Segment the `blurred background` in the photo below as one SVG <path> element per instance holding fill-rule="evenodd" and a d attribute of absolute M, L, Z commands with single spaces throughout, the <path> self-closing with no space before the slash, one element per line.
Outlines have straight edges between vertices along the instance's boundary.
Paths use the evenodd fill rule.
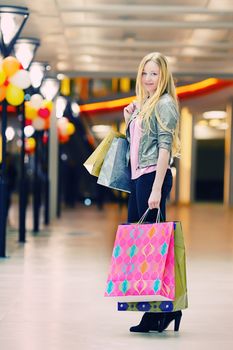
<path fill-rule="evenodd" d="M 124 133 L 123 107 L 135 99 L 135 82 L 138 65 L 142 57 L 150 52 L 159 51 L 167 56 L 176 83 L 180 106 L 181 158 L 172 160 L 173 186 L 168 205 L 170 217 L 183 220 L 188 251 L 193 258 L 189 271 L 197 285 L 190 293 L 197 308 L 189 319 L 199 333 L 198 320 L 202 319 L 199 286 L 199 272 L 203 271 L 202 280 L 206 282 L 204 290 L 205 300 L 213 293 L 208 288 L 208 275 L 216 294 L 209 302 L 211 311 L 218 302 L 219 294 L 226 307 L 232 306 L 232 301 L 224 293 L 232 287 L 229 276 L 232 271 L 232 227 L 233 179 L 233 0 L 144 0 L 111 1 L 107 0 L 7 0 L 0 3 L 0 126 L 0 257 L 6 258 L 9 250 L 18 261 L 9 265 L 12 270 L 3 270 L 2 281 L 2 318 L 10 309 L 15 296 L 8 297 L 20 284 L 21 272 L 29 271 L 29 282 L 38 273 L 42 280 L 46 275 L 49 287 L 52 274 L 61 273 L 58 285 L 67 279 L 72 284 L 78 270 L 77 295 L 80 287 L 93 277 L 93 261 L 104 283 L 106 267 L 114 239 L 114 232 L 118 223 L 126 219 L 127 194 L 98 185 L 95 177 L 89 174 L 83 164 L 111 129 Z M 23 312 L 27 315 L 26 324 L 35 311 L 33 301 L 29 298 L 32 309 L 19 309 L 18 316 Z M 202 259 L 209 255 L 219 260 L 203 270 Z M 12 316 L 8 327 L 9 335 L 6 349 L 10 350 L 12 325 L 18 319 Z M 225 274 L 219 281 L 212 269 L 214 265 L 220 275 L 223 267 Z M 36 281 L 34 293 L 45 286 Z M 95 302 L 102 308 L 101 292 Z M 30 282 L 22 295 L 30 295 Z M 228 281 L 228 289 L 221 288 L 223 281 Z M 60 310 L 52 295 L 51 302 Z M 30 242 L 24 250 L 20 244 Z M 61 262 L 70 269 L 63 271 Z M 2 262 L 1 267 L 8 269 L 8 265 Z M 86 315 L 85 303 L 81 314 Z M 184 348 L 191 345 L 188 338 Z M 230 321 L 223 330 L 229 330 Z M 89 263 L 87 270 L 82 261 Z M 43 274 L 40 269 L 40 263 L 44 266 Z M 16 276 L 13 282 L 10 278 L 11 274 Z M 210 311 L 209 323 L 213 322 Z M 92 255 L 92 265 L 88 259 Z M 38 345 L 42 341 L 38 335 Z M 86 294 L 83 290 L 80 299 Z M 82 343 L 85 349 L 85 338 Z"/>

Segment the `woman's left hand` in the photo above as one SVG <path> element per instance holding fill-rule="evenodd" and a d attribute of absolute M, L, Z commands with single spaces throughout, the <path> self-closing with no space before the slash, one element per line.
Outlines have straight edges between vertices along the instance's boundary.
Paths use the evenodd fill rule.
<path fill-rule="evenodd" d="M 148 205 L 150 209 L 152 209 L 159 208 L 160 206 L 161 194 L 161 190 L 157 189 L 152 189 L 148 202 Z"/>

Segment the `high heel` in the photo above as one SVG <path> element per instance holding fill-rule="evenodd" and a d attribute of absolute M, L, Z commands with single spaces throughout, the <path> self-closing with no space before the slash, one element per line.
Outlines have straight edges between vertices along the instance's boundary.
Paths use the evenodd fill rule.
<path fill-rule="evenodd" d="M 160 322 L 161 318 L 162 320 L 162 313 L 155 313 L 145 312 L 138 326 L 133 326 L 130 328 L 130 332 L 134 332 L 147 333 L 150 331 L 159 331 L 160 327 L 161 329 Z"/>
<path fill-rule="evenodd" d="M 130 328 L 130 332 L 135 332 L 148 333 L 150 329 L 150 318 L 149 313 L 144 313 L 144 314 L 140 322 L 137 326 L 133 326 Z"/>
<path fill-rule="evenodd" d="M 180 313 L 175 316 L 174 329 L 174 331 L 179 331 L 179 328 L 182 315 L 182 314 L 181 310 Z"/>
<path fill-rule="evenodd" d="M 159 329 L 159 332 L 161 332 L 166 329 L 173 320 L 174 320 L 174 331 L 179 331 L 180 321 L 181 321 L 182 313 L 180 309 L 179 311 L 164 313 L 164 318 L 161 323 L 161 325 Z"/>

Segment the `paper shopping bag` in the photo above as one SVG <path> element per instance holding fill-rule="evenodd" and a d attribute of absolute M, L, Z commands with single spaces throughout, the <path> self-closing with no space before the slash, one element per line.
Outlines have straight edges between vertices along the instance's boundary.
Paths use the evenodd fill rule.
<path fill-rule="evenodd" d="M 187 285 L 186 276 L 186 261 L 184 241 L 181 223 L 179 222 L 175 222 L 174 238 L 175 250 L 175 299 L 172 301 L 148 301 L 146 300 L 138 302 L 126 302 L 122 301 L 118 303 L 118 311 L 132 311 L 155 312 L 170 312 L 185 309 L 188 307 Z"/>
<path fill-rule="evenodd" d="M 119 225 L 117 232 L 113 250 L 110 268 L 107 281 L 105 296 L 112 297 L 117 297 L 122 300 L 126 301 L 165 300 L 173 300 L 175 296 L 175 280 L 174 257 L 174 226 L 172 222 L 167 223 L 133 224 Z"/>
<path fill-rule="evenodd" d="M 110 147 L 106 155 L 98 177 L 97 183 L 104 186 L 118 190 L 130 193 L 131 181 L 130 167 L 126 163 L 126 154 L 128 147 L 128 141 L 124 138 L 114 137 Z"/>
<path fill-rule="evenodd" d="M 83 164 L 90 174 L 98 177 L 105 157 L 109 149 L 114 138 L 115 137 L 125 137 L 124 135 L 116 131 L 112 130 L 107 134 L 107 135 L 101 142 L 97 147 L 95 150 L 85 162 L 84 164 Z"/>

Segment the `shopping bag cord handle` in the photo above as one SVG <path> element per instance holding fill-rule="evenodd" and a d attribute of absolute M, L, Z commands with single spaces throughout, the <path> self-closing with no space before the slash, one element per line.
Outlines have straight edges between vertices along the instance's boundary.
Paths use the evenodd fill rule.
<path fill-rule="evenodd" d="M 144 214 L 142 216 L 139 220 L 137 224 L 142 224 L 146 218 L 150 210 L 150 208 L 148 207 Z M 160 218 L 162 218 L 163 221 L 163 216 L 162 216 L 160 208 L 158 208 L 156 219 L 156 223 L 159 223 L 160 222 Z"/>

